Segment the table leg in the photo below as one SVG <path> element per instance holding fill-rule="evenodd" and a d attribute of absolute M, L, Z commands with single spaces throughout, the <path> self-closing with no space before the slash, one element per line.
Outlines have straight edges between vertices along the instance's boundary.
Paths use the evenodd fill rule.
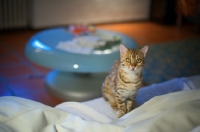
<path fill-rule="evenodd" d="M 102 96 L 101 93 L 101 86 L 105 78 L 108 73 L 89 73 L 85 74 L 79 73 L 75 73 L 65 72 L 54 70 L 55 71 L 51 71 L 46 78 L 46 87 L 47 91 L 57 97 L 67 101 L 85 101 L 100 97 Z"/>

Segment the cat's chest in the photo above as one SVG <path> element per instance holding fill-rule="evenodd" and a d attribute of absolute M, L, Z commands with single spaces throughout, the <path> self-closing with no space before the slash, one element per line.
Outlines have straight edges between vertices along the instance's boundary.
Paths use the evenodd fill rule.
<path fill-rule="evenodd" d="M 121 94 L 119 95 L 123 95 L 125 97 L 130 97 L 136 94 L 137 93 L 137 89 L 130 89 L 132 90 L 128 89 L 120 89 L 116 90 L 119 91 L 117 92 Z"/>
<path fill-rule="evenodd" d="M 138 77 L 135 73 L 129 72 L 130 73 L 127 72 L 125 76 L 127 77 L 125 78 L 127 78 L 131 81 L 133 81 L 137 79 Z"/>
<path fill-rule="evenodd" d="M 133 72 L 122 72 L 118 74 L 117 84 L 117 88 L 120 88 L 125 89 L 130 91 L 134 91 L 134 90 L 138 89 L 139 85 L 140 87 L 141 81 L 141 76 L 137 74 L 136 74 Z"/>
<path fill-rule="evenodd" d="M 128 84 L 132 85 L 132 83 L 137 81 L 140 77 L 138 76 L 139 75 L 131 71 L 125 71 L 118 74 L 118 79 L 119 83 Z"/>

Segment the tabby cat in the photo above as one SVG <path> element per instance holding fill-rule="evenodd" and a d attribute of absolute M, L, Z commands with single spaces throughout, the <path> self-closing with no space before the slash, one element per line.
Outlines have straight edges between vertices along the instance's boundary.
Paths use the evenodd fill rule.
<path fill-rule="evenodd" d="M 148 45 L 139 50 L 137 49 L 127 49 L 124 45 L 120 45 L 119 47 L 120 53 L 120 59 L 116 61 L 113 65 L 109 74 L 106 78 L 102 86 L 102 93 L 105 100 L 109 102 L 109 103 L 113 109 L 119 111 L 118 118 L 131 111 L 133 108 L 134 99 L 138 90 L 142 83 L 142 71 L 144 64 L 144 60 L 148 49 Z"/>

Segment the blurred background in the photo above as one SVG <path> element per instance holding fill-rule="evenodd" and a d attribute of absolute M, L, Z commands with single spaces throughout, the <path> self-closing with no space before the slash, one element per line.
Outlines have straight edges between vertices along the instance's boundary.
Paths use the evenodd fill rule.
<path fill-rule="evenodd" d="M 145 45 L 160 44 L 173 41 L 183 40 L 197 38 L 199 37 L 200 25 L 200 4 L 199 0 L 111 0 L 51 0 L 0 0 L 0 96 L 15 96 L 22 97 L 38 101 L 51 106 L 54 106 L 64 101 L 54 96 L 45 91 L 44 81 L 47 74 L 51 69 L 45 68 L 29 61 L 24 54 L 24 49 L 27 42 L 33 35 L 45 29 L 66 26 L 73 24 L 91 24 L 101 29 L 110 30 L 122 33 L 130 37 L 137 42 L 138 46 L 141 47 Z"/>
<path fill-rule="evenodd" d="M 34 29 L 38 29 L 71 24 L 91 24 L 114 23 L 125 22 L 142 21 L 149 20 L 165 24 L 175 24 L 175 23 L 180 25 L 183 21 L 198 24 L 199 10 L 199 0 L 140 0 L 117 0 L 113 1 L 101 0 L 88 0 L 84 1 L 74 0 L 59 0 L 55 2 L 54 0 L 0 0 L 0 30 L 18 29 L 29 28 Z M 180 19 L 183 18 L 183 20 Z"/>

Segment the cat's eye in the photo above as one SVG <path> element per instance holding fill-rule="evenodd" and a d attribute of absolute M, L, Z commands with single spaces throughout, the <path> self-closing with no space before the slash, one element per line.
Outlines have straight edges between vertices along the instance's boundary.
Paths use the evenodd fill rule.
<path fill-rule="evenodd" d="M 137 54 L 136 59 L 137 63 L 141 63 L 141 60 Z"/>
<path fill-rule="evenodd" d="M 137 61 L 137 63 L 141 63 L 141 59 L 139 58 L 135 61 Z"/>
<path fill-rule="evenodd" d="M 126 61 L 127 63 L 131 63 L 131 59 L 130 58 L 126 58 Z"/>

